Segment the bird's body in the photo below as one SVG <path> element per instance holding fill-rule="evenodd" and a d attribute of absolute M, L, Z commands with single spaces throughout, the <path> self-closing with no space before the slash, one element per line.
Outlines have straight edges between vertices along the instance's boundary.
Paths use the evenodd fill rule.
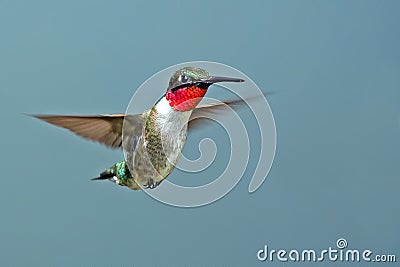
<path fill-rule="evenodd" d="M 173 170 L 179 159 L 187 137 L 189 121 L 194 111 L 212 107 L 214 105 L 196 108 L 210 85 L 215 82 L 241 82 L 241 79 L 214 77 L 210 76 L 207 71 L 191 67 L 187 67 L 177 71 L 170 79 L 169 86 L 165 95 L 150 109 L 141 114 L 129 115 L 124 114 L 93 116 L 64 116 L 40 115 L 35 117 L 68 129 L 82 136 L 99 142 L 111 147 L 123 147 L 125 155 L 125 160 L 115 164 L 100 174 L 101 175 L 93 180 L 110 180 L 122 186 L 126 186 L 135 190 L 139 189 L 154 188 L 160 184 Z"/>
<path fill-rule="evenodd" d="M 134 149 L 128 146 L 125 150 L 127 160 L 126 161 L 133 174 L 133 179 L 143 187 L 148 188 L 154 188 L 166 177 L 171 173 L 178 161 L 187 138 L 187 125 L 192 111 L 178 111 L 174 110 L 170 107 L 168 102 L 164 97 L 151 109 L 143 114 L 144 120 L 142 135 L 134 140 Z"/>

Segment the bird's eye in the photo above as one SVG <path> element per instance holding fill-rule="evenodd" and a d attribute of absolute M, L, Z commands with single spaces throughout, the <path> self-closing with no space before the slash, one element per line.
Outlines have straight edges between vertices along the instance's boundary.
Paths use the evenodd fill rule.
<path fill-rule="evenodd" d="M 180 77 L 180 81 L 183 83 L 184 83 L 188 82 L 189 78 L 185 75 L 181 75 Z"/>

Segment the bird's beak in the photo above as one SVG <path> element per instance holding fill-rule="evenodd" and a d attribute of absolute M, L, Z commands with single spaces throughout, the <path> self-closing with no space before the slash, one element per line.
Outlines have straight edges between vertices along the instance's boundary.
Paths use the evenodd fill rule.
<path fill-rule="evenodd" d="M 237 78 L 221 77 L 216 76 L 212 76 L 208 78 L 202 80 L 203 83 L 214 84 L 212 83 L 225 82 L 244 82 L 244 80 L 242 79 Z"/>

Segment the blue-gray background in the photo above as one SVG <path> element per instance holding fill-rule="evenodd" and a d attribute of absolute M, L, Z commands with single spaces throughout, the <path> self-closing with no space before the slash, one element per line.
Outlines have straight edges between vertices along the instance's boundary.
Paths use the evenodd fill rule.
<path fill-rule="evenodd" d="M 178 1 L 63 1 L 0 1 L 0 102 L 1 106 L 0 265 L 6 265 L 70 265 L 205 266 L 240 266 L 257 265 L 256 252 L 266 244 L 275 249 L 308 248 L 321 249 L 333 246 L 339 237 L 346 237 L 351 248 L 370 249 L 377 253 L 398 253 L 400 216 L 399 212 L 400 106 L 399 1 Z M 25 116 L 21 113 L 102 113 L 123 112 L 134 90 L 152 74 L 170 65 L 191 60 L 212 60 L 230 65 L 249 75 L 265 92 L 275 91 L 268 99 L 275 116 L 278 135 L 277 153 L 273 167 L 266 181 L 256 193 L 248 194 L 247 189 L 251 174 L 246 175 L 235 189 L 223 199 L 205 207 L 192 209 L 173 208 L 155 201 L 142 192 L 133 192 L 108 183 L 95 183 L 87 180 L 123 156 L 120 151 L 112 151 Z"/>

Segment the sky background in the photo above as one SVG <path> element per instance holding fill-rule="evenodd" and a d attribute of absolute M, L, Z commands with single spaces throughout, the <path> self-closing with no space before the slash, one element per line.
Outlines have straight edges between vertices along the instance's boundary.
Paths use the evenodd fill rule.
<path fill-rule="evenodd" d="M 276 262 L 259 263 L 255 255 L 265 244 L 274 249 L 326 249 L 342 237 L 347 239 L 350 248 L 370 249 L 376 253 L 399 255 L 400 121 L 400 54 L 399 1 L 93 1 L 0 1 L 0 118 L 2 122 L 0 145 L 1 149 L 0 208 L 0 266 L 237 266 L 280 265 Z M 142 192 L 136 192 L 107 183 L 95 183 L 88 180 L 121 158 L 123 154 L 79 138 L 66 131 L 27 117 L 23 113 L 87 114 L 124 112 L 135 89 L 153 74 L 171 65 L 192 60 L 209 60 L 231 65 L 251 77 L 264 92 L 275 92 L 267 97 L 275 118 L 278 139 L 275 161 L 267 179 L 255 194 L 247 192 L 252 172 L 247 172 L 238 185 L 224 198 L 208 206 L 190 209 L 171 207 L 155 201 Z M 211 127 L 204 131 L 211 137 L 220 130 Z M 184 173 L 174 172 L 170 179 L 182 179 Z M 208 178 L 218 171 L 218 167 L 208 170 Z M 218 157 L 223 159 L 227 152 L 222 149 Z M 192 138 L 186 148 L 196 147 Z"/>

